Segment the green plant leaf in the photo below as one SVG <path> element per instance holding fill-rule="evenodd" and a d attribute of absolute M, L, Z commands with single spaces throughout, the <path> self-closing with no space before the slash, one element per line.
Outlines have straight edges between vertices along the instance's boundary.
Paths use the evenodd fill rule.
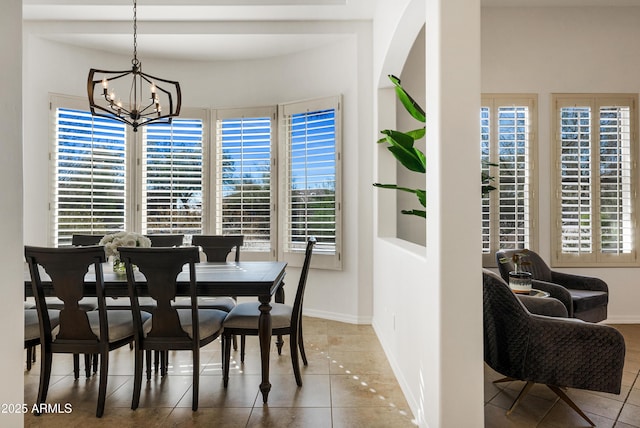
<path fill-rule="evenodd" d="M 424 137 L 426 132 L 426 127 L 421 128 L 410 131 L 409 131 L 402 133 L 410 137 L 415 141 L 420 139 Z M 385 134 L 385 137 L 379 139 L 377 142 L 379 144 L 383 143 L 388 142 L 387 139 L 386 132 L 393 132 L 391 131 L 393 130 L 383 130 L 385 131 L 381 131 L 381 133 Z M 398 131 L 393 131 L 394 132 L 400 132 Z"/>
<path fill-rule="evenodd" d="M 392 145 L 397 145 L 402 147 L 406 149 L 410 149 L 414 147 L 415 139 L 410 135 L 406 133 L 398 131 L 392 130 L 384 130 L 380 132 L 386 136 L 385 141 Z"/>
<path fill-rule="evenodd" d="M 421 128 L 410 131 L 407 131 L 406 134 L 412 137 L 416 141 L 424 137 L 426 132 L 426 127 Z"/>
<path fill-rule="evenodd" d="M 409 151 L 398 146 L 391 146 L 387 148 L 393 154 L 400 163 L 408 169 L 416 172 L 425 173 L 426 171 L 425 165 L 423 161 L 424 155 L 420 156 L 421 152 L 419 150 L 415 149 Z"/>
<path fill-rule="evenodd" d="M 411 215 L 415 215 L 426 219 L 426 211 L 422 210 L 402 210 L 401 213 L 404 214 Z"/>
<path fill-rule="evenodd" d="M 398 98 L 409 113 L 413 117 L 417 120 L 421 122 L 426 122 L 425 113 L 421 106 L 408 94 L 402 86 L 400 79 L 392 75 L 387 76 L 395 86 L 395 90 Z"/>
<path fill-rule="evenodd" d="M 419 201 L 422 206 L 426 207 L 426 191 L 423 189 L 413 189 L 399 186 L 395 184 L 388 184 L 374 183 L 373 186 L 381 188 L 397 190 L 415 194 Z"/>
<path fill-rule="evenodd" d="M 389 145 L 388 149 L 402 165 L 412 171 L 423 173 L 426 173 L 426 159 L 423 153 L 419 150 L 413 147 L 414 141 L 412 137 L 402 132 L 391 130 L 385 130 L 381 132 L 386 135 L 385 140 Z"/>

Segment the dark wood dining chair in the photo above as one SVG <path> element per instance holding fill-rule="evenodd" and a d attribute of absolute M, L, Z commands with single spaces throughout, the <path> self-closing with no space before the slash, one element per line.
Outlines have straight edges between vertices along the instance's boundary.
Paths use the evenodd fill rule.
<path fill-rule="evenodd" d="M 223 262 L 227 261 L 229 254 L 235 249 L 234 261 L 239 263 L 240 257 L 240 248 L 243 244 L 244 240 L 244 235 L 192 235 L 192 245 L 201 248 L 206 257 L 208 262 Z M 209 309 L 218 309 L 228 312 L 232 310 L 236 305 L 237 300 L 236 296 L 220 296 L 218 297 L 203 297 L 199 298 L 199 307 Z M 176 307 L 184 307 L 183 299 L 179 299 L 175 302 Z M 237 343 L 235 335 L 233 338 L 234 349 L 237 349 Z M 186 302 L 187 306 L 190 303 Z"/>
<path fill-rule="evenodd" d="M 31 370 L 32 365 L 35 361 L 35 349 L 40 343 L 40 325 L 38 315 L 35 306 L 32 308 L 25 305 L 24 314 L 24 347 L 27 351 L 26 364 L 27 371 Z M 55 329 L 57 327 L 59 320 L 59 310 L 49 310 L 49 317 L 51 326 Z"/>
<path fill-rule="evenodd" d="M 52 248 L 25 246 L 25 257 L 29 265 L 32 287 L 38 313 L 42 354 L 40 380 L 37 401 L 38 405 L 46 402 L 51 373 L 53 353 L 62 353 L 83 354 L 87 355 L 98 354 L 100 358 L 98 397 L 96 416 L 101 417 L 104 412 L 109 362 L 109 352 L 129 343 L 135 339 L 131 311 L 106 311 L 104 283 L 102 264 L 105 260 L 104 248 L 100 246 Z M 52 320 L 49 314 L 40 268 L 44 269 L 51 281 L 50 291 L 65 303 L 60 312 L 58 328 L 52 332 Z M 95 273 L 95 292 L 98 303 L 98 311 L 85 311 L 78 307 L 78 302 L 83 298 L 85 291 L 85 276 L 92 265 Z"/>
<path fill-rule="evenodd" d="M 313 248 L 316 242 L 315 238 L 311 237 L 307 242 L 304 261 L 301 271 L 295 298 L 293 306 L 280 303 L 272 303 L 271 317 L 272 335 L 290 335 L 290 350 L 294 375 L 298 386 L 303 386 L 298 357 L 298 350 L 305 366 L 308 364 L 304 348 L 302 333 L 302 311 L 304 295 Z M 260 313 L 259 307 L 261 302 L 252 302 L 240 303 L 228 314 L 223 324 L 224 331 L 223 336 L 223 378 L 224 386 L 227 387 L 229 378 L 230 354 L 231 348 L 231 335 L 241 335 L 244 342 L 244 335 L 257 336 Z M 244 361 L 244 347 L 241 343 L 241 361 Z"/>
<path fill-rule="evenodd" d="M 150 235 L 144 235 L 151 240 L 151 247 L 178 247 L 182 246 L 184 239 L 184 234 L 154 234 Z"/>
<path fill-rule="evenodd" d="M 105 235 L 82 234 L 72 234 L 72 246 L 87 246 L 98 245 L 100 241 Z"/>
<path fill-rule="evenodd" d="M 129 295 L 131 300 L 131 306 L 135 327 L 135 362 L 134 389 L 131 408 L 135 409 L 139 406 L 142 378 L 143 352 L 148 350 L 164 352 L 171 350 L 191 350 L 193 359 L 192 410 L 198 410 L 200 359 L 200 348 L 210 343 L 218 337 L 222 330 L 222 322 L 228 313 L 213 309 L 199 309 L 197 297 L 195 263 L 199 262 L 199 252 L 196 247 L 154 248 L 119 248 L 121 260 L 125 262 Z M 138 291 L 133 264 L 144 278 L 144 284 L 149 294 L 156 302 L 156 307 L 151 309 L 151 320 L 146 320 L 141 317 L 142 312 L 138 302 Z M 191 308 L 175 308 L 172 304 L 177 292 L 177 279 L 186 264 L 188 267 L 189 295 L 191 302 Z M 147 379 L 150 379 L 150 370 L 147 364 Z"/>
<path fill-rule="evenodd" d="M 206 256 L 208 262 L 222 262 L 226 261 L 230 252 L 235 249 L 234 262 L 240 262 L 240 249 L 244 242 L 244 235 L 192 235 L 192 245 L 200 247 Z"/>

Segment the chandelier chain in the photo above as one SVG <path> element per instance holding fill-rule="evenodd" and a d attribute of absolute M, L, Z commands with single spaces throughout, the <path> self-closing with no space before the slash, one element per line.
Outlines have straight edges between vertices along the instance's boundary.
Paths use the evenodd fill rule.
<path fill-rule="evenodd" d="M 139 62 L 137 58 L 137 1 L 135 0 L 133 2 L 133 37 L 134 41 L 133 58 L 132 63 L 134 66 L 139 64 Z"/>

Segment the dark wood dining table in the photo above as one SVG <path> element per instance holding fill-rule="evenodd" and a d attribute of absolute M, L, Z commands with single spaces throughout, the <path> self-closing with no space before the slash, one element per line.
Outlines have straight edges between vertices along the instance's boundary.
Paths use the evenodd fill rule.
<path fill-rule="evenodd" d="M 256 297 L 260 300 L 259 337 L 261 354 L 262 380 L 260 388 L 265 404 L 272 385 L 269 380 L 269 360 L 272 330 L 271 321 L 271 297 L 277 293 L 281 294 L 275 301 L 283 300 L 282 290 L 287 262 L 267 261 L 257 261 L 255 262 L 235 262 L 217 263 L 205 262 L 196 264 L 197 292 L 199 296 L 251 296 Z M 108 264 L 103 264 L 103 273 L 105 285 L 105 295 L 109 297 L 128 297 L 127 282 L 126 275 L 114 273 L 112 267 Z M 178 277 L 178 284 L 177 294 L 181 296 L 189 295 L 188 271 L 185 269 Z M 85 296 L 95 296 L 95 273 L 92 268 L 85 277 Z M 149 296 L 144 277 L 140 272 L 135 271 L 139 296 Z M 25 296 L 32 296 L 31 280 L 28 268 L 25 263 Z M 51 284 L 49 278 L 41 268 L 41 275 L 45 289 L 45 293 L 52 293 L 51 287 L 47 291 L 46 286 Z"/>

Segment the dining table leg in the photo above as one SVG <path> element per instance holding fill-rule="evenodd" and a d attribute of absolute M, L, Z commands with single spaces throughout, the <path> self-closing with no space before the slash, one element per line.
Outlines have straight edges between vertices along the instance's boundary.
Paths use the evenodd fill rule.
<path fill-rule="evenodd" d="M 259 307 L 260 313 L 258 327 L 261 356 L 262 380 L 260 388 L 263 398 L 263 403 L 267 403 L 269 393 L 271 388 L 271 384 L 269 380 L 269 365 L 270 349 L 272 330 L 271 316 L 270 312 L 272 308 L 270 304 L 271 296 L 259 296 L 260 305 Z"/>
<path fill-rule="evenodd" d="M 275 293 L 275 297 L 274 299 L 276 303 L 285 303 L 285 295 L 284 286 L 285 284 L 283 280 L 278 288 Z M 278 353 L 280 356 L 284 343 L 283 336 L 278 334 L 276 342 Z"/>

